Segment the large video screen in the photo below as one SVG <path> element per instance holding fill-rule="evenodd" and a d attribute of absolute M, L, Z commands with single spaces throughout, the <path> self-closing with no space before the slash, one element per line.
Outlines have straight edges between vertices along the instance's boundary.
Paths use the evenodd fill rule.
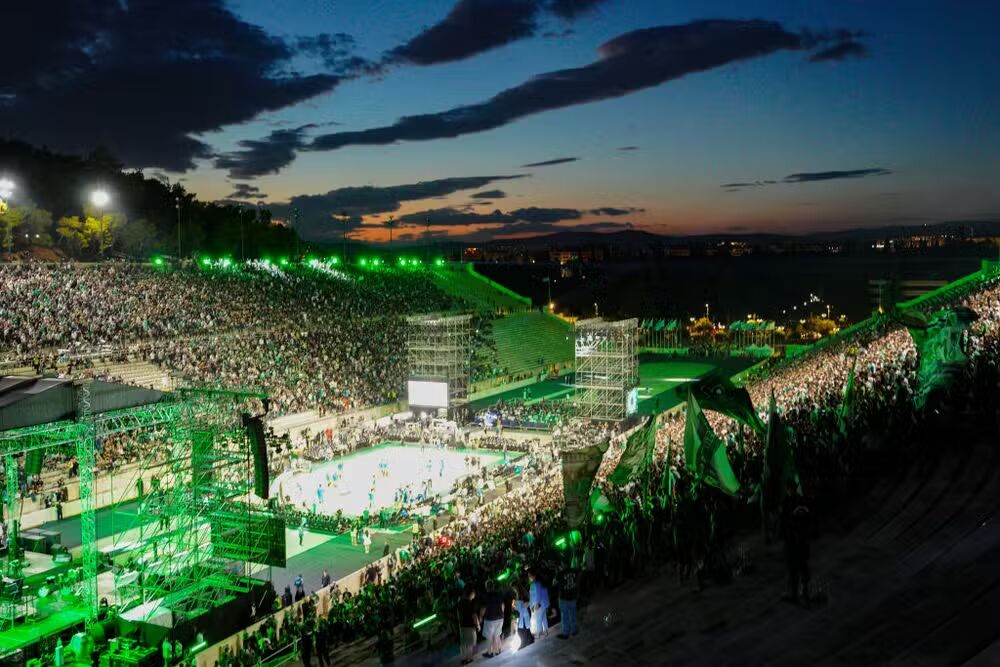
<path fill-rule="evenodd" d="M 409 380 L 407 384 L 407 391 L 409 405 L 413 407 L 444 408 L 448 408 L 448 384 L 444 382 Z"/>

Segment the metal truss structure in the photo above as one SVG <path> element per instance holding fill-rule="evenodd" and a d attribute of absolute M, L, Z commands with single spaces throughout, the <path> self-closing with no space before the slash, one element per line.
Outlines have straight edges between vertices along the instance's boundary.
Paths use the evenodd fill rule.
<path fill-rule="evenodd" d="M 449 406 L 459 405 L 467 402 L 471 377 L 472 325 L 472 314 L 454 315 L 428 314 L 407 317 L 408 329 L 407 344 L 409 379 L 448 382 Z"/>
<path fill-rule="evenodd" d="M 621 421 L 628 416 L 628 403 L 630 391 L 636 388 L 638 383 L 638 363 L 637 352 L 638 322 L 636 318 L 611 322 L 597 318 L 576 321 L 575 358 L 575 409 L 577 418 L 605 421 Z"/>
<path fill-rule="evenodd" d="M 0 432 L 0 454 L 4 463 L 4 508 L 11 531 L 11 545 L 16 545 L 21 460 L 30 451 L 76 455 L 79 469 L 82 550 L 79 594 L 87 623 L 96 619 L 98 611 L 98 571 L 109 565 L 113 572 L 113 597 L 122 612 L 147 603 L 150 608 L 167 607 L 175 618 L 193 618 L 249 588 L 250 562 L 265 563 L 273 556 L 276 521 L 253 496 L 254 455 L 242 422 L 243 413 L 259 413 L 265 395 L 217 390 L 182 390 L 157 403 L 97 414 L 91 413 L 89 382 L 78 384 L 76 419 Z M 116 438 L 124 439 L 119 444 L 138 457 L 138 464 L 118 478 L 112 471 L 111 490 L 98 501 L 95 495 L 96 452 Z M 3 574 L 19 579 L 21 562 L 15 547 L 3 563 Z M 111 536 L 99 542 L 95 511 L 97 503 L 111 508 L 100 533 Z M 283 523 L 280 535 L 283 558 Z"/>
<path fill-rule="evenodd" d="M 250 591 L 250 562 L 265 562 L 272 536 L 259 527 L 260 517 L 268 515 L 252 497 L 254 464 L 252 451 L 241 417 L 260 410 L 249 402 L 265 398 L 261 395 L 215 390 L 179 390 L 180 401 L 159 406 L 171 414 L 136 425 L 128 434 L 135 440 L 140 459 L 129 479 L 117 481 L 120 495 L 115 501 L 112 521 L 117 521 L 111 545 L 101 551 L 114 566 L 114 596 L 123 610 L 145 605 L 147 609 L 169 608 L 176 622 L 181 618 L 194 619 L 235 596 Z M 132 499 L 138 497 L 137 510 Z"/>

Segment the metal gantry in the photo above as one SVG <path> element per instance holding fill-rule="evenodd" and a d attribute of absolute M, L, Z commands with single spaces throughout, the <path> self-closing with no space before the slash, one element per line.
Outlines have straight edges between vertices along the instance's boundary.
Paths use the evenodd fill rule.
<path fill-rule="evenodd" d="M 260 413 L 265 395 L 217 390 L 182 390 L 161 401 L 137 407 L 95 414 L 91 411 L 89 382 L 78 385 L 75 419 L 0 432 L 0 454 L 4 463 L 4 503 L 12 545 L 16 545 L 18 507 L 22 475 L 19 463 L 29 451 L 75 454 L 79 470 L 82 553 L 78 592 L 81 612 L 88 623 L 97 618 L 99 597 L 107 596 L 122 612 L 151 602 L 150 609 L 168 607 L 176 618 L 193 618 L 249 589 L 249 561 L 260 562 L 274 549 L 273 518 L 253 496 L 253 452 L 243 425 L 242 415 Z M 112 465 L 110 490 L 97 497 L 95 490 L 96 453 L 115 438 L 138 462 L 133 466 Z M 4 575 L 20 578 L 21 559 L 13 547 L 4 563 Z M 98 572 L 110 566 L 113 584 L 98 591 Z M 98 540 L 96 507 L 109 507 L 101 533 L 108 536 Z"/>
<path fill-rule="evenodd" d="M 605 421 L 622 421 L 627 415 L 627 401 L 629 392 L 638 386 L 638 363 L 637 352 L 638 320 L 634 318 L 612 322 L 599 318 L 577 320 L 575 346 L 575 394 L 574 398 L 576 417 Z"/>
<path fill-rule="evenodd" d="M 469 314 L 455 315 L 426 314 L 407 318 L 408 328 L 407 345 L 409 379 L 448 382 L 449 407 L 467 402 L 471 377 L 472 325 L 473 316 Z"/>

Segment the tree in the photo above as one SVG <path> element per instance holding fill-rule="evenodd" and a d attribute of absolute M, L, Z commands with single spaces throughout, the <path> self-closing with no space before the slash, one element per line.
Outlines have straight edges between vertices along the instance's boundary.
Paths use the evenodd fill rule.
<path fill-rule="evenodd" d="M 14 246 L 14 229 L 23 224 L 24 220 L 24 208 L 3 205 L 0 209 L 0 246 L 5 251 L 10 252 Z"/>
<path fill-rule="evenodd" d="M 155 242 L 156 232 L 155 226 L 143 217 L 139 219 L 130 221 L 126 224 L 121 226 L 118 233 L 118 237 L 122 251 L 132 256 L 143 257 L 151 250 Z"/>
<path fill-rule="evenodd" d="M 79 216 L 65 216 L 58 221 L 56 229 L 56 233 L 59 240 L 68 254 L 75 257 L 79 257 L 84 249 L 88 244 L 84 231 L 84 223 L 80 220 Z"/>
<path fill-rule="evenodd" d="M 52 212 L 28 204 L 24 209 L 23 223 L 15 239 L 15 243 L 23 243 L 24 247 L 37 246 L 52 246 L 52 238 L 50 232 L 52 225 Z"/>

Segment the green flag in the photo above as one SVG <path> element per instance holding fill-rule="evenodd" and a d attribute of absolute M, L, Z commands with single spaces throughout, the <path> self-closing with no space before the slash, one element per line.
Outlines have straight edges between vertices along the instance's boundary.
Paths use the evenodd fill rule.
<path fill-rule="evenodd" d="M 590 497 L 593 480 L 608 447 L 608 441 L 586 447 L 563 450 L 561 454 L 563 485 L 565 500 L 564 514 L 569 527 L 576 528 L 585 523 L 590 511 Z"/>
<path fill-rule="evenodd" d="M 854 389 L 856 370 L 857 357 L 855 356 L 853 360 L 843 392 L 841 405 L 836 413 L 837 421 L 841 434 L 846 438 L 848 422 L 853 419 L 854 409 Z"/>
<path fill-rule="evenodd" d="M 693 391 L 689 393 L 685 429 L 685 463 L 696 479 L 715 487 L 730 495 L 737 495 L 740 485 L 732 469 L 727 457 L 725 445 L 712 429 L 700 407 Z"/>
<path fill-rule="evenodd" d="M 922 409 L 937 395 L 948 390 L 952 385 L 966 363 L 967 358 L 962 348 L 962 339 L 965 329 L 979 317 L 975 312 L 963 306 L 938 310 L 928 318 L 907 312 L 905 321 L 919 353 L 918 386 L 914 399 L 915 407 Z"/>
<path fill-rule="evenodd" d="M 656 426 L 657 418 L 653 415 L 645 425 L 634 431 L 628 439 L 625 449 L 617 466 L 608 478 L 611 483 L 619 486 L 623 485 L 646 468 L 651 460 L 655 444 Z"/>
<path fill-rule="evenodd" d="M 760 435 L 765 433 L 766 428 L 753 406 L 752 401 L 746 389 L 742 387 L 736 387 L 720 368 L 715 369 L 694 383 L 691 390 L 703 408 L 724 414 L 748 426 Z"/>
<path fill-rule="evenodd" d="M 787 428 L 777 411 L 773 390 L 769 402 L 769 410 L 765 448 L 765 463 L 762 482 L 764 493 L 764 503 L 767 508 L 774 509 L 779 506 L 784 498 L 788 481 L 793 480 L 798 486 L 799 480 L 795 465 L 793 453 L 789 443 Z"/>

